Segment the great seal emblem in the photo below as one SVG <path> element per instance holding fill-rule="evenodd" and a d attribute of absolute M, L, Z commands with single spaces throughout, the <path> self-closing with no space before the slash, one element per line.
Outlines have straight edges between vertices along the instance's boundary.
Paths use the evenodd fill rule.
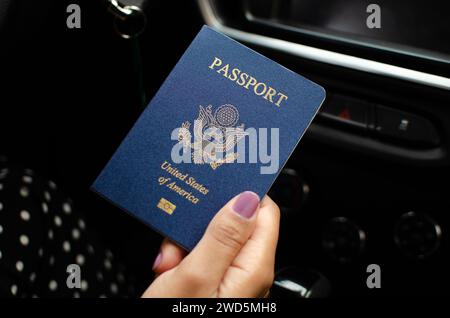
<path fill-rule="evenodd" d="M 191 124 L 189 121 L 184 122 L 179 129 L 178 140 L 182 143 L 184 147 L 194 150 L 193 157 L 194 163 L 199 164 L 209 163 L 213 169 L 225 163 L 231 163 L 235 161 L 238 155 L 234 152 L 234 148 L 239 141 L 248 134 L 244 131 L 244 124 L 238 124 L 239 120 L 239 112 L 237 108 L 230 104 L 225 104 L 217 108 L 213 114 L 212 105 L 204 107 L 199 105 L 199 114 L 194 124 L 194 142 L 191 141 L 192 137 L 190 130 Z"/>

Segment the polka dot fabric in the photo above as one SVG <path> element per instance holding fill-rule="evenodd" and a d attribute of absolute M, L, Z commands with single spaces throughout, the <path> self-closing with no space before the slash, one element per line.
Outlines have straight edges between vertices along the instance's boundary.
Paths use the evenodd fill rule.
<path fill-rule="evenodd" d="M 77 210 L 72 201 L 66 197 L 54 182 L 41 178 L 30 169 L 2 168 L 0 172 L 0 297 L 42 297 L 46 298 L 57 297 L 135 297 L 132 280 L 115 258 L 113 253 L 97 242 L 88 234 L 88 227 L 85 220 Z M 72 264 L 79 264 L 81 271 L 79 288 L 68 288 L 67 283 L 68 276 L 67 267 Z"/>

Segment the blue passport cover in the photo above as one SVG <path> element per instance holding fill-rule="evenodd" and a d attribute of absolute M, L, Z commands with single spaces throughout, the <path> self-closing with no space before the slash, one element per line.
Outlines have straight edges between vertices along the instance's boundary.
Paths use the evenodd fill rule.
<path fill-rule="evenodd" d="M 201 238 L 208 224 L 218 210 L 235 195 L 247 190 L 254 191 L 262 198 L 267 192 L 319 109 L 326 95 L 323 88 L 211 28 L 204 26 L 182 57 L 91 187 L 94 191 L 186 249 L 191 250 Z M 208 135 L 208 132 L 226 128 L 235 128 L 231 144 L 226 146 L 226 154 L 234 155 L 229 149 L 247 141 L 250 148 L 250 135 L 241 134 L 244 129 L 251 128 L 260 133 L 253 144 L 253 160 L 249 159 L 251 150 L 245 154 L 233 162 L 210 162 L 205 154 L 204 164 L 194 160 L 194 153 L 202 155 L 202 147 L 194 147 L 198 141 L 194 137 L 196 132 L 205 132 L 205 140 L 219 140 L 224 144 L 225 139 L 219 139 L 220 135 Z M 175 145 L 183 146 L 181 153 L 188 153 L 186 162 L 175 163 L 172 154 Z M 263 154 L 270 154 L 272 150 L 275 159 L 268 160 Z M 198 149 L 190 154 L 187 149 Z M 200 146 L 206 143 L 200 138 Z M 193 142 L 188 142 L 191 133 Z"/>

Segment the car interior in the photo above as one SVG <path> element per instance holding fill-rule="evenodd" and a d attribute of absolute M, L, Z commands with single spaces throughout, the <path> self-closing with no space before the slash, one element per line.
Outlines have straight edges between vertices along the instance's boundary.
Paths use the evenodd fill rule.
<path fill-rule="evenodd" d="M 42 0 L 1 0 L 0 5 L 0 167 L 7 163 L 34 169 L 62 186 L 99 234 L 139 277 L 138 288 L 144 289 L 153 278 L 150 267 L 163 237 L 93 193 L 90 186 L 200 29 L 206 24 L 324 87 L 327 93 L 325 103 L 268 193 L 282 209 L 281 224 L 272 297 L 331 298 L 398 296 L 432 297 L 440 295 L 449 280 L 448 239 L 450 201 L 448 181 L 450 177 L 450 40 L 449 2 L 441 0 L 431 2 L 331 0 L 187 0 L 183 1 L 143 0 Z M 81 9 L 81 28 L 69 28 L 66 23 L 70 3 L 77 3 Z M 368 279 L 373 263 L 380 268 L 382 288 L 369 288 Z M 381 11 L 381 26 L 370 25 L 370 7 L 374 2 Z"/>

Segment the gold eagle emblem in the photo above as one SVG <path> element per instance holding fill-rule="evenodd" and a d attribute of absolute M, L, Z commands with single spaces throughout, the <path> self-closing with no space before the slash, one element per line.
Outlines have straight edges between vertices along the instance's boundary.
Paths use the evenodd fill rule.
<path fill-rule="evenodd" d="M 192 143 L 192 135 L 190 131 L 191 123 L 187 120 L 179 127 L 178 140 L 187 149 L 193 150 L 192 158 L 195 164 L 200 164 L 209 163 L 212 168 L 216 169 L 221 165 L 225 163 L 232 163 L 238 158 L 238 154 L 233 151 L 238 142 L 248 134 L 244 128 L 244 124 L 238 124 L 239 118 L 239 113 L 236 107 L 230 104 L 226 104 L 217 108 L 214 112 L 211 105 L 204 107 L 199 105 L 199 112 L 198 117 L 194 122 L 194 126 L 193 130 L 194 136 L 194 140 Z"/>

